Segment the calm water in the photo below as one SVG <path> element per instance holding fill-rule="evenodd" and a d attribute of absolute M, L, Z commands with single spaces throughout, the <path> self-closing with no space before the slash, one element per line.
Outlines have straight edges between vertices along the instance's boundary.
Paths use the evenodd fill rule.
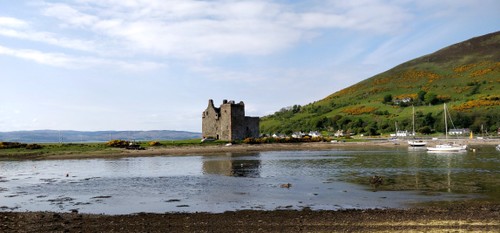
<path fill-rule="evenodd" d="M 413 150 L 405 148 L 346 148 L 329 151 L 297 151 L 263 152 L 251 154 L 225 154 L 205 156 L 201 155 L 172 157 L 168 156 L 110 159 L 23 161 L 0 161 L 0 211 L 57 211 L 66 212 L 75 209 L 85 213 L 124 214 L 142 212 L 222 212 L 230 210 L 253 209 L 265 210 L 310 208 L 331 210 L 345 208 L 404 208 L 412 204 L 440 200 L 458 200 L 478 198 L 487 198 L 500 201 L 500 154 L 492 146 L 478 148 L 476 153 L 431 154 L 423 150 Z M 375 191 L 368 181 L 373 174 L 384 177 L 384 184 Z M 281 188 L 280 184 L 291 183 L 291 188 Z"/>

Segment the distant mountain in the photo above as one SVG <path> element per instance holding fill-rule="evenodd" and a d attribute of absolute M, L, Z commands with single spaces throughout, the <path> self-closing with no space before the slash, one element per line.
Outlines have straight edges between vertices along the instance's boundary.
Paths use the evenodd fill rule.
<path fill-rule="evenodd" d="M 275 113 L 261 118 L 261 133 L 268 133 L 317 130 L 341 130 L 368 135 L 373 135 L 395 131 L 395 122 L 398 122 L 399 129 L 412 130 L 412 104 L 417 112 L 416 121 L 417 129 L 427 126 L 431 131 L 442 132 L 444 128 L 443 119 L 441 115 L 443 111 L 442 103 L 447 103 L 452 113 L 454 122 L 457 127 L 469 128 L 476 132 L 483 131 L 496 132 L 500 125 L 500 32 L 495 32 L 452 45 L 435 52 L 404 63 L 380 74 L 374 76 L 330 95 L 323 99 L 304 106 L 297 105 L 283 108 Z"/>
<path fill-rule="evenodd" d="M 77 142 L 102 142 L 116 139 L 141 141 L 160 140 L 177 140 L 184 139 L 201 138 L 201 133 L 188 132 L 184 131 L 157 130 L 151 131 L 96 131 L 92 132 L 84 131 L 72 131 L 42 130 L 37 130 L 33 131 L 24 131 L 0 132 L 0 141 L 19 142 L 29 142 L 27 143 L 36 142 L 40 143 L 49 142 L 62 142 L 66 143 Z"/>

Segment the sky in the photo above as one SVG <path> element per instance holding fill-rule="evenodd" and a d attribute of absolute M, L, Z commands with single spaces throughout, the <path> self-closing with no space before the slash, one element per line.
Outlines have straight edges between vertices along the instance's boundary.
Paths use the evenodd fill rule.
<path fill-rule="evenodd" d="M 305 105 L 405 62 L 458 42 L 500 30 L 500 0 L 310 0 L 304 1 L 282 0 L 206 0 L 76 0 L 72 1 L 52 0 L 0 0 L 0 132 L 41 129 L 94 131 L 107 130 L 175 130 L 201 132 L 201 115 L 211 98 L 217 107 L 224 100 L 244 101 L 247 115 L 263 117 L 293 104 Z"/>

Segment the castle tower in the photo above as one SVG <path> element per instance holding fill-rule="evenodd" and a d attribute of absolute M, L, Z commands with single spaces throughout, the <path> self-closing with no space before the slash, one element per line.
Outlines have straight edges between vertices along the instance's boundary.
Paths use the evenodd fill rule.
<path fill-rule="evenodd" d="M 259 137 L 259 117 L 245 117 L 244 103 L 242 101 L 238 103 L 231 101 L 224 100 L 220 107 L 216 108 L 213 103 L 213 100 L 209 100 L 208 106 L 202 115 L 202 136 L 205 138 L 211 138 L 228 141 L 239 140 L 249 137 Z"/>

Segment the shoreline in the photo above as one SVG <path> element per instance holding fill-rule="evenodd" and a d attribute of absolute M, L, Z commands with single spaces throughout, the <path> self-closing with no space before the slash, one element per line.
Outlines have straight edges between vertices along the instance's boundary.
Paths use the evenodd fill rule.
<path fill-rule="evenodd" d="M 500 227 L 500 204 L 483 203 L 473 204 L 467 202 L 444 206 L 433 206 L 405 209 L 347 209 L 334 211 L 286 210 L 263 211 L 247 210 L 219 213 L 165 213 L 161 214 L 143 213 L 124 215 L 108 215 L 48 212 L 0 212 L 0 232 L 148 232 L 316 232 L 361 231 L 365 232 L 384 231 L 430 231 L 434 232 L 467 231 L 496 232 Z"/>
<path fill-rule="evenodd" d="M 10 155 L 0 155 L 0 158 L 5 158 L 22 160 L 25 159 L 37 160 L 42 159 L 80 159 L 103 158 L 117 158 L 132 157 L 155 156 L 169 156 L 209 154 L 234 153 L 247 153 L 269 151 L 283 151 L 306 150 L 332 150 L 346 148 L 361 148 L 366 146 L 373 147 L 393 147 L 408 148 L 406 140 L 393 141 L 385 140 L 371 140 L 373 141 L 353 142 L 319 142 L 297 143 L 281 143 L 259 144 L 234 144 L 230 146 L 222 145 L 202 145 L 186 146 L 164 147 L 150 147 L 144 150 L 137 150 L 117 149 L 104 151 L 59 153 L 51 154 L 25 155 L 16 156 Z M 467 143 L 470 148 L 488 145 L 494 146 L 500 144 L 500 139 L 479 140 L 471 139 L 456 139 L 451 141 L 462 144 Z M 429 147 L 444 141 L 444 139 L 427 141 Z"/>

